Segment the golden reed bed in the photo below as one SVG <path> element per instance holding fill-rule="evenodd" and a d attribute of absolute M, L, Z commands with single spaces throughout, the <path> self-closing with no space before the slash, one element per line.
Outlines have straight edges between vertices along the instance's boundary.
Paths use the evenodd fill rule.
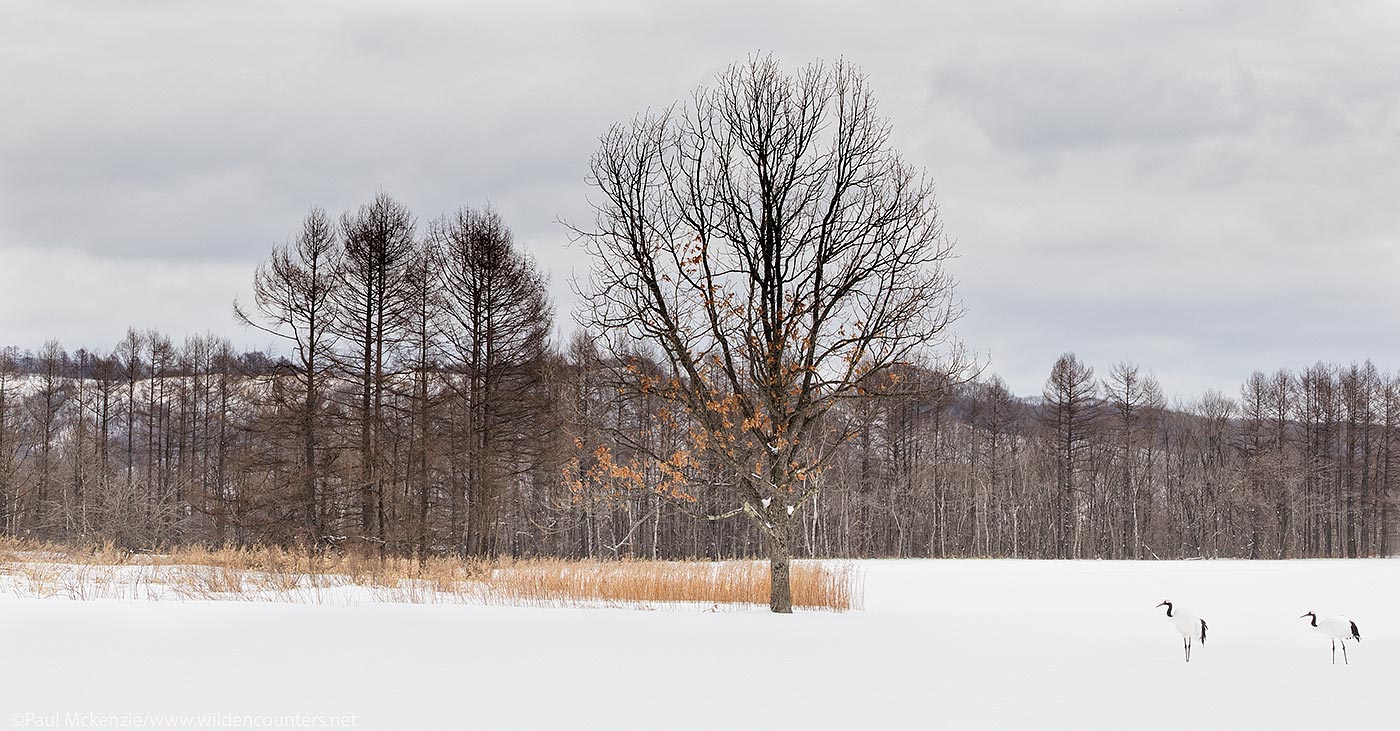
<path fill-rule="evenodd" d="M 764 561 L 593 561 L 431 558 L 381 557 L 354 553 L 315 554 L 276 547 L 226 548 L 185 547 L 158 554 L 134 554 L 109 545 L 76 547 L 0 539 L 0 574 L 7 575 L 7 590 L 25 596 L 63 596 L 74 599 L 127 598 L 317 602 L 345 601 L 348 587 L 366 587 L 378 601 L 417 603 L 475 603 L 505 606 L 642 606 L 688 603 L 711 607 L 768 604 L 769 568 Z M 864 585 L 860 570 L 847 562 L 798 561 L 791 571 L 794 606 L 840 612 L 860 608 Z"/>

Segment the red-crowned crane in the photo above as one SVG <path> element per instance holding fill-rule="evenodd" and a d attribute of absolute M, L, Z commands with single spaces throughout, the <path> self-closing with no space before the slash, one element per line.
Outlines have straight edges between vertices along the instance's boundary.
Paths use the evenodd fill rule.
<path fill-rule="evenodd" d="M 1185 660 L 1189 664 L 1193 640 L 1199 632 L 1199 640 L 1202 645 L 1206 643 L 1207 626 L 1206 622 L 1191 611 L 1183 609 L 1175 609 L 1171 601 L 1165 600 L 1156 607 L 1166 606 L 1166 617 L 1182 637 Z"/>
<path fill-rule="evenodd" d="M 1314 612 L 1310 611 L 1300 616 L 1300 618 L 1310 618 L 1310 626 L 1316 631 L 1332 639 L 1332 664 L 1335 664 L 1335 657 L 1337 642 L 1341 641 L 1344 657 L 1344 664 L 1349 664 L 1346 651 L 1345 640 L 1352 639 L 1359 642 L 1361 638 L 1357 624 L 1344 616 L 1331 616 L 1319 619 Z"/>

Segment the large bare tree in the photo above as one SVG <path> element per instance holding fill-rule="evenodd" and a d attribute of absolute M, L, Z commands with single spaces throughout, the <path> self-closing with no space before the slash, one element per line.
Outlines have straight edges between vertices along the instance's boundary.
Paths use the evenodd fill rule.
<path fill-rule="evenodd" d="M 576 232 L 593 259 L 582 318 L 614 344 L 640 340 L 658 349 L 671 371 L 661 383 L 639 382 L 684 410 L 695 425 L 694 448 L 723 463 L 733 498 L 766 538 L 772 571 L 771 610 L 791 612 L 789 569 L 797 513 L 822 482 L 815 478 L 843 437 L 824 418 L 835 404 L 876 386 L 898 389 L 898 380 L 882 376 L 925 350 L 949 343 L 950 327 L 960 313 L 944 264 L 953 246 L 944 235 L 931 181 L 891 148 L 889 122 L 879 114 L 866 78 L 848 64 L 806 66 L 788 73 L 770 56 L 732 65 L 686 103 L 612 127 L 591 162 L 596 226 Z M 690 456 L 659 456 L 690 465 Z"/>

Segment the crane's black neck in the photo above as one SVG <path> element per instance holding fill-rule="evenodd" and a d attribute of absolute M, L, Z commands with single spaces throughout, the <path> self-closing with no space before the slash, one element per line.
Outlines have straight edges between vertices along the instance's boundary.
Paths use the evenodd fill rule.
<path fill-rule="evenodd" d="M 1173 604 L 1170 602 L 1164 602 L 1167 609 L 1166 616 L 1173 617 Z"/>
<path fill-rule="evenodd" d="M 1310 626 L 1317 627 L 1317 618 L 1315 613 L 1310 612 L 1308 615 L 1310 618 Z"/>

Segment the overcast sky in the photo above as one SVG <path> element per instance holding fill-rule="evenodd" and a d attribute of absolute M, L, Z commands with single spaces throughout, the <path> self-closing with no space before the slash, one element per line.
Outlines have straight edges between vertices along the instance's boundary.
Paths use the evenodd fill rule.
<path fill-rule="evenodd" d="M 1233 394 L 1251 370 L 1371 358 L 1385 371 L 1400 365 L 1400 3 L 1081 3 L 1051 12 L 1047 3 L 812 3 L 687 2 L 665 10 L 660 3 L 64 2 L 0 0 L 0 343 L 32 348 L 53 337 L 68 347 L 110 348 L 129 325 L 158 328 L 176 337 L 205 330 L 230 336 L 242 347 L 267 347 L 267 339 L 234 326 L 230 302 L 246 295 L 253 268 L 314 204 L 336 212 L 360 204 L 382 188 L 412 206 L 422 223 L 463 204 L 495 204 L 552 276 L 560 313 L 573 307 L 566 280 L 586 268 L 555 219 L 589 221 L 584 172 L 598 136 L 611 123 L 681 99 L 729 63 L 770 51 L 789 66 L 843 57 L 863 68 L 894 127 L 893 144 L 937 181 L 946 231 L 958 241 L 954 269 L 968 313 L 957 332 L 1023 395 L 1038 392 L 1056 355 L 1072 349 L 1104 375 L 1115 361 L 1133 359 L 1156 373 L 1171 396 L 1192 397 L 1210 386 Z"/>

